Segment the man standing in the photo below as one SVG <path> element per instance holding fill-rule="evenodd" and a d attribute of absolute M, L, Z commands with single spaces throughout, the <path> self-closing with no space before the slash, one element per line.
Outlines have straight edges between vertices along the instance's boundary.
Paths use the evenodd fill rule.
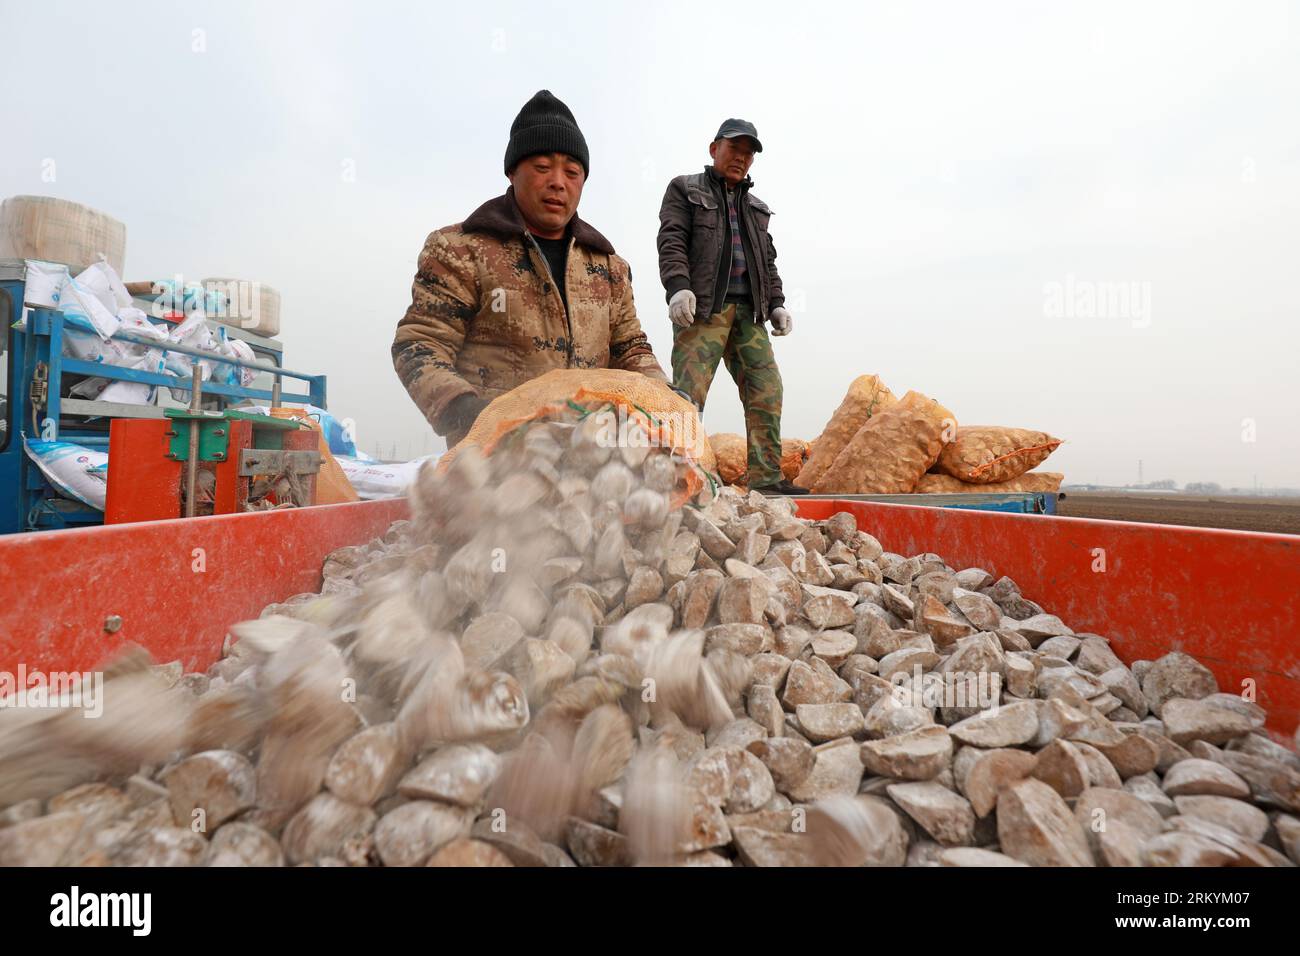
<path fill-rule="evenodd" d="M 512 125 L 503 168 L 511 185 L 504 195 L 484 203 L 463 222 L 432 232 L 422 249 L 412 291 L 412 303 L 398 327 L 391 351 L 396 371 L 415 403 L 450 447 L 459 442 L 491 399 L 555 368 L 620 368 L 667 381 L 636 316 L 628 265 L 602 234 L 575 214 L 589 170 L 588 146 L 568 107 L 544 89 L 526 103 Z"/>
<path fill-rule="evenodd" d="M 746 418 L 748 486 L 765 494 L 796 495 L 808 492 L 783 478 L 780 470 L 782 383 L 765 325 L 770 319 L 773 335 L 788 335 L 792 325 L 775 262 L 776 252 L 768 231 L 771 210 L 750 192 L 749 168 L 762 146 L 753 123 L 730 118 L 723 123 L 709 149 L 713 162 L 701 173 L 679 176 L 670 182 L 661 206 L 658 248 L 661 279 L 666 290 L 674 334 L 672 357 L 674 385 L 687 393 L 702 412 L 719 361 L 724 361 L 739 390 Z"/>

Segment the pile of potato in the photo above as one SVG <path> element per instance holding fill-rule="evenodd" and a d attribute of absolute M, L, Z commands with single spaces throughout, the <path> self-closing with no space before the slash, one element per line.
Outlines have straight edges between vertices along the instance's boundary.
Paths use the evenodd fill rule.
<path fill-rule="evenodd" d="M 674 504 L 699 483 L 697 466 L 645 441 L 628 422 L 611 448 L 609 409 L 581 417 L 573 410 L 519 427 L 486 458 L 468 449 L 442 477 L 423 469 L 412 494 L 412 516 L 370 543 L 338 550 L 324 563 L 321 593 L 299 595 L 232 629 L 227 654 L 204 675 L 128 654 L 107 673 L 103 716 L 89 721 L 76 711 L 0 710 L 0 865 L 446 866 L 773 865 L 1293 865 L 1300 851 L 1300 757 L 1265 734 L 1260 707 L 1219 689 L 1208 669 L 1181 652 L 1125 666 L 1102 635 L 1078 634 L 1003 579 L 978 568 L 952 569 L 936 554 L 889 554 L 845 512 L 820 522 L 797 518 L 790 501 L 705 486 L 680 508 Z"/>

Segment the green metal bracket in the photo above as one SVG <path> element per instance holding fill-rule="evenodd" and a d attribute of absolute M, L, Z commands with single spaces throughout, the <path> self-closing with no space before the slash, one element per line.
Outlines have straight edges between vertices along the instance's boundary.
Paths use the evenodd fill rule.
<path fill-rule="evenodd" d="M 229 453 L 229 421 L 234 420 L 245 420 L 253 422 L 253 443 L 255 448 L 272 450 L 283 448 L 283 433 L 302 427 L 298 421 L 233 410 L 193 413 L 186 409 L 169 408 L 164 411 L 165 416 L 176 424 L 169 432 L 169 449 L 166 458 L 178 461 L 188 461 L 190 427 L 199 428 L 198 457 L 200 461 L 225 461 Z"/>

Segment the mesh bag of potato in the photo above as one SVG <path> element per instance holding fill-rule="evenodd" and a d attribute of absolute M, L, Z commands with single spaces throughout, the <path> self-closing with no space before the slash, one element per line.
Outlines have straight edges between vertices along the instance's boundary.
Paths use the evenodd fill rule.
<path fill-rule="evenodd" d="M 710 473 L 717 473 L 717 463 L 693 403 L 672 391 L 666 383 L 635 372 L 611 369 L 556 369 L 541 375 L 494 399 L 480 414 L 463 441 L 442 456 L 437 465 L 438 474 L 445 473 L 460 452 L 467 446 L 477 446 L 488 455 L 500 439 L 523 423 L 551 415 L 566 405 L 589 407 L 609 403 L 637 417 L 655 445 L 678 452 Z"/>
<path fill-rule="evenodd" d="M 837 457 L 858 431 L 873 415 L 896 403 L 897 399 L 876 375 L 863 375 L 854 379 L 840 405 L 832 416 L 821 435 L 812 443 L 806 462 L 793 480 L 797 485 L 812 488 L 835 461 Z"/>
<path fill-rule="evenodd" d="M 734 433 L 715 433 L 709 436 L 709 442 L 717 462 L 717 473 L 722 482 L 729 485 L 744 484 L 747 479 L 747 445 L 745 437 Z"/>
<path fill-rule="evenodd" d="M 948 409 L 918 392 L 909 391 L 904 398 L 873 414 L 844 447 L 831 465 L 813 485 L 811 491 L 820 494 L 840 493 L 853 494 L 902 494 L 912 492 L 918 481 L 938 458 L 946 439 L 955 427 L 955 419 Z"/>
<path fill-rule="evenodd" d="M 714 433 L 709 436 L 709 442 L 717 461 L 717 473 L 723 484 L 747 486 L 748 452 L 746 437 L 733 433 Z M 810 444 L 806 440 L 795 438 L 783 438 L 781 444 L 780 470 L 784 478 L 793 481 L 803 467 L 808 455 Z"/>
<path fill-rule="evenodd" d="M 810 443 L 805 440 L 796 438 L 783 438 L 781 445 L 781 471 L 784 478 L 793 482 L 802 469 L 808 457 L 810 449 Z"/>
<path fill-rule="evenodd" d="M 1027 429 L 992 426 L 962 426 L 957 429 L 956 437 L 944 447 L 934 467 L 935 471 L 967 483 L 990 484 L 1009 481 L 1040 465 L 1062 442 L 1044 432 Z"/>
<path fill-rule="evenodd" d="M 969 493 L 986 494 L 1020 492 L 1058 492 L 1064 477 L 1063 473 L 1043 472 L 1029 472 L 1007 481 L 981 484 L 968 483 L 944 474 L 926 474 L 921 477 L 914 490 L 917 494 Z"/>

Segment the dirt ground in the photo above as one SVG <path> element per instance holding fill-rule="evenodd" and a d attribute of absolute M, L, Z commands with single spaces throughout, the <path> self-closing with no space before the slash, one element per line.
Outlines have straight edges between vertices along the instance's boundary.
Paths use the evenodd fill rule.
<path fill-rule="evenodd" d="M 1300 499 L 1181 495 L 1128 494 L 1113 492 L 1066 492 L 1058 504 L 1058 513 L 1063 516 L 1196 526 L 1300 535 Z"/>

